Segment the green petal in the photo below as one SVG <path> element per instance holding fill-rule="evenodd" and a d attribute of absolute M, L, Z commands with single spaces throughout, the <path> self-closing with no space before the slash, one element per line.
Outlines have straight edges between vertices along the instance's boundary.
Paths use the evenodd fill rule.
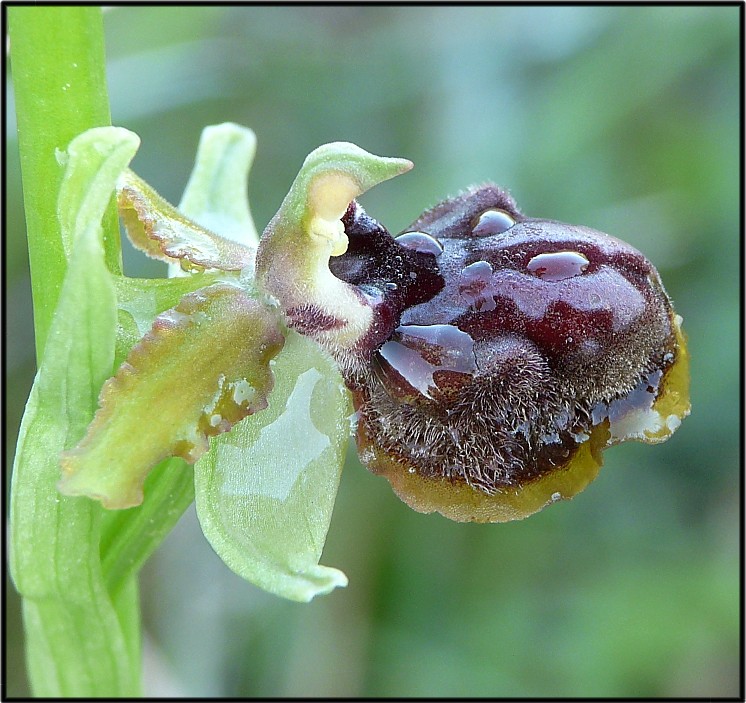
<path fill-rule="evenodd" d="M 238 271 L 254 265 L 254 250 L 218 235 L 190 220 L 165 200 L 151 187 L 129 169 L 121 177 L 118 184 L 118 207 L 128 236 L 134 246 L 153 258 L 172 263 L 181 263 L 182 267 L 196 269 L 212 268 L 227 271 Z"/>
<path fill-rule="evenodd" d="M 62 457 L 63 478 L 58 487 L 66 495 L 85 495 L 100 500 L 105 507 L 116 509 L 139 505 L 142 501 L 142 482 L 151 468 L 166 456 L 179 456 L 192 463 L 208 448 L 207 438 L 226 431 L 247 415 L 266 407 L 266 397 L 273 384 L 269 361 L 282 347 L 283 338 L 277 327 L 274 313 L 238 287 L 226 284 L 217 284 L 184 297 L 178 306 L 158 316 L 150 332 L 132 350 L 114 377 L 105 382 L 99 398 L 100 407 L 83 440 Z"/>
<path fill-rule="evenodd" d="M 409 170 L 413 164 L 407 160 L 375 156 L 350 143 L 336 142 L 319 147 L 308 156 L 279 210 L 264 232 L 257 255 L 257 279 L 266 291 L 278 299 L 284 311 L 312 307 L 316 315 L 329 321 L 328 328 L 317 337 L 328 345 L 350 347 L 367 332 L 372 320 L 371 310 L 360 298 L 355 288 L 334 277 L 328 267 L 329 257 L 345 253 L 348 242 L 341 220 L 349 203 L 374 185 Z"/>
<path fill-rule="evenodd" d="M 255 248 L 258 240 L 248 205 L 247 190 L 248 173 L 255 152 L 256 138 L 251 130 L 232 124 L 221 124 L 203 129 L 194 168 L 178 208 L 185 216 L 221 236 Z M 101 542 L 102 567 L 110 592 L 116 592 L 140 567 L 170 530 L 194 498 L 193 469 L 177 457 L 158 463 L 143 485 L 143 504 L 133 510 L 105 511 Z M 150 329 L 156 315 L 178 304 L 182 296 L 214 283 L 226 274 L 219 271 L 206 271 L 167 279 L 134 279 L 120 276 L 115 279 L 119 312 L 116 359 L 121 363 L 129 351 Z M 180 266 L 172 265 L 179 273 L 183 273 Z"/>
<path fill-rule="evenodd" d="M 345 455 L 351 409 L 348 394 L 331 360 L 312 341 L 290 331 L 283 350 L 273 362 L 277 380 L 266 410 L 239 423 L 229 434 L 216 438 L 209 451 L 195 466 L 195 486 L 197 511 L 203 532 L 223 561 L 240 576 L 272 593 L 297 601 L 307 601 L 316 596 L 348 583 L 342 571 L 318 564 L 328 528 Z"/>

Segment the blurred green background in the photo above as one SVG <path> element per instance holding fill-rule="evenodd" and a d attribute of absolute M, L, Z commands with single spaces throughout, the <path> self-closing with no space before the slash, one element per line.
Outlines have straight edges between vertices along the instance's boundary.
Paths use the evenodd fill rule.
<path fill-rule="evenodd" d="M 690 337 L 693 413 L 670 441 L 660 447 L 631 444 L 609 450 L 600 476 L 582 495 L 521 522 L 483 527 L 414 513 L 349 454 L 323 560 L 346 571 L 351 585 L 306 605 L 284 602 L 238 579 L 213 555 L 190 510 L 142 573 L 147 694 L 203 696 L 736 696 L 739 688 L 739 195 L 739 16 L 743 7 L 120 7 L 104 11 L 113 123 L 138 132 L 143 142 L 133 168 L 176 203 L 191 167 L 202 126 L 231 120 L 252 127 L 260 140 L 249 192 L 260 230 L 276 210 L 307 152 L 326 141 L 349 140 L 377 154 L 411 158 L 416 170 L 378 187 L 361 200 L 371 214 L 397 232 L 434 202 L 470 184 L 492 180 L 510 188 L 526 214 L 592 226 L 633 243 L 657 265 Z M 14 439 L 34 372 L 30 294 L 12 94 L 8 84 L 6 313 L 7 460 L 12 458 Z M 8 589 L 8 696 L 26 694 L 18 597 Z M 130 275 L 163 276 L 164 268 L 127 248 L 124 263 Z"/>

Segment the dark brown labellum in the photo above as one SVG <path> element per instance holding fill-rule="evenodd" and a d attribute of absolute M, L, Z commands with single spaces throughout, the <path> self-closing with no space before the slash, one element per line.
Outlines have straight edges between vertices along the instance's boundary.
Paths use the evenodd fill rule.
<path fill-rule="evenodd" d="M 384 474 L 402 499 L 423 512 L 438 511 L 455 520 L 500 521 L 524 517 L 559 499 L 572 497 L 597 475 L 603 447 L 631 438 L 654 443 L 666 439 L 689 411 L 687 357 L 680 325 L 654 266 L 636 249 L 608 235 L 583 227 L 523 216 L 508 193 L 490 185 L 465 192 L 426 211 L 396 239 L 353 202 L 342 220 L 350 242 L 346 253 L 331 260 L 330 267 L 335 276 L 354 285 L 374 309 L 374 322 L 365 338 L 351 351 L 330 350 L 339 357 L 358 412 L 358 442 L 362 461 L 374 472 Z"/>

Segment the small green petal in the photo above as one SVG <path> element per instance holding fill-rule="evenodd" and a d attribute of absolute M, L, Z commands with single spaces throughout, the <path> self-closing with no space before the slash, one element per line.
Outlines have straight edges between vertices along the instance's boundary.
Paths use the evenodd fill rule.
<path fill-rule="evenodd" d="M 375 156 L 350 143 L 336 142 L 319 147 L 308 156 L 279 210 L 264 232 L 257 255 L 257 279 L 266 291 L 278 299 L 284 311 L 312 306 L 318 315 L 332 322 L 318 337 L 320 341 L 349 348 L 367 332 L 372 320 L 371 310 L 362 300 L 354 288 L 333 276 L 328 267 L 329 258 L 344 253 L 348 245 L 341 218 L 350 202 L 375 185 L 410 169 L 413 164 L 409 160 Z"/>
<path fill-rule="evenodd" d="M 105 382 L 99 398 L 99 408 L 83 440 L 62 457 L 63 477 L 59 485 L 60 491 L 68 495 L 85 495 L 100 500 L 105 507 L 115 509 L 139 505 L 142 500 L 142 482 L 151 468 L 166 456 L 179 456 L 192 463 L 208 448 L 208 437 L 227 431 L 242 418 L 267 406 L 266 398 L 274 383 L 268 361 L 282 348 L 283 339 L 271 310 L 246 294 L 242 289 L 228 284 L 217 284 L 184 297 L 176 307 L 158 316 L 150 332 L 132 350 L 114 377 Z"/>
<path fill-rule="evenodd" d="M 172 263 L 181 262 L 182 267 L 200 269 L 209 268 L 227 271 L 239 271 L 254 264 L 254 250 L 218 235 L 192 221 L 167 202 L 151 187 L 129 169 L 119 179 L 118 190 L 118 204 L 121 218 L 132 244 L 152 258 Z"/>
<path fill-rule="evenodd" d="M 349 418 L 352 411 L 349 396 L 332 362 L 313 341 L 290 331 L 284 348 L 273 363 L 277 380 L 266 410 L 239 423 L 230 433 L 215 439 L 209 451 L 195 466 L 195 488 L 197 512 L 203 532 L 223 561 L 240 576 L 270 592 L 293 600 L 306 601 L 348 583 L 342 571 L 318 564 L 329 525 L 350 431 Z"/>

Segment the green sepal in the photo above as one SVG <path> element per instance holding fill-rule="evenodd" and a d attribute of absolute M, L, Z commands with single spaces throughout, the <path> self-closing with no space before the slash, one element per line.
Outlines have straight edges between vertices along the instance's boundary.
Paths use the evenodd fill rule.
<path fill-rule="evenodd" d="M 352 411 L 349 396 L 332 361 L 311 340 L 289 331 L 284 348 L 272 364 L 277 379 L 267 409 L 242 421 L 231 432 L 213 440 L 210 451 L 195 464 L 195 487 L 197 512 L 203 532 L 217 553 L 230 568 L 245 579 L 270 592 L 293 600 L 304 601 L 347 584 L 347 577 L 339 570 L 319 565 L 343 465 L 350 429 L 349 418 Z"/>
<path fill-rule="evenodd" d="M 83 440 L 62 456 L 63 477 L 58 486 L 65 495 L 88 495 L 112 510 L 141 504 L 143 479 L 154 465 L 168 456 L 179 456 L 192 463 L 208 448 L 208 437 L 227 431 L 242 418 L 265 407 L 273 381 L 269 361 L 282 347 L 283 339 L 273 311 L 237 286 L 220 283 L 185 296 L 177 306 L 157 317 L 151 330 L 131 351 L 113 378 L 106 381 L 99 397 L 99 408 Z"/>
<path fill-rule="evenodd" d="M 100 223 L 118 176 L 136 152 L 139 139 L 125 130 L 110 127 L 89 130 L 71 142 L 60 194 L 58 210 L 69 249 L 69 263 L 39 369 L 25 411 L 19 435 L 11 487 L 10 566 L 15 585 L 23 596 L 27 629 L 34 642 L 28 662 L 38 696 L 76 696 L 81 690 L 92 696 L 111 697 L 139 695 L 138 663 L 131 633 L 123 628 L 102 576 L 99 547 L 102 512 L 97 504 L 60 496 L 54 487 L 59 477 L 59 454 L 79 440 L 94 413 L 98 389 L 112 371 L 116 330 L 116 303 L 114 283 L 105 263 Z"/>
<path fill-rule="evenodd" d="M 250 248 L 255 248 L 259 239 L 251 214 L 247 194 L 249 173 L 256 150 L 256 136 L 252 130 L 233 123 L 225 123 L 206 127 L 202 131 L 194 166 L 178 208 L 198 224 L 224 237 Z"/>

